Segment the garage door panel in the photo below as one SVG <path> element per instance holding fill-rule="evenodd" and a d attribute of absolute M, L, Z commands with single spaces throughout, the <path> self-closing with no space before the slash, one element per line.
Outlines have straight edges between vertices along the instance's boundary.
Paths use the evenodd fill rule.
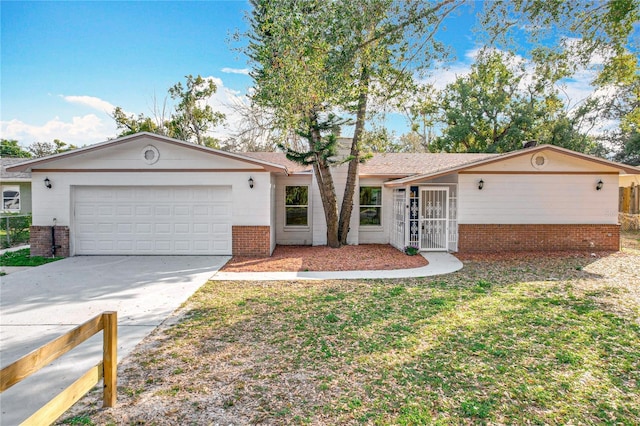
<path fill-rule="evenodd" d="M 177 234 L 186 234 L 190 233 L 190 225 L 187 223 L 176 223 L 174 226 L 174 232 Z"/>
<path fill-rule="evenodd" d="M 112 234 L 114 231 L 115 226 L 111 223 L 99 223 L 97 226 L 97 232 L 101 234 Z"/>
<path fill-rule="evenodd" d="M 137 223 L 135 226 L 135 234 L 140 234 L 147 235 L 152 234 L 152 224 L 148 223 Z"/>
<path fill-rule="evenodd" d="M 136 205 L 135 207 L 135 211 L 134 213 L 136 217 L 144 217 L 144 216 L 148 217 L 152 216 L 153 210 L 152 211 L 152 206 L 147 204 L 142 204 L 144 205 Z"/>
<path fill-rule="evenodd" d="M 155 250 L 157 251 L 161 251 L 170 252 L 171 250 L 171 241 L 169 240 L 156 240 L 155 243 Z"/>
<path fill-rule="evenodd" d="M 119 239 L 116 246 L 118 250 L 123 252 L 124 253 L 131 253 L 133 250 L 134 244 L 134 240 Z"/>
<path fill-rule="evenodd" d="M 133 230 L 133 225 L 130 223 L 118 223 L 117 226 L 117 233 L 121 235 L 128 235 L 132 234 Z"/>
<path fill-rule="evenodd" d="M 207 223 L 194 223 L 193 226 L 193 232 L 197 234 L 208 234 L 209 232 L 209 224 Z"/>
<path fill-rule="evenodd" d="M 175 206 L 174 209 L 174 214 L 177 216 L 191 216 L 192 208 L 191 206 L 187 206 L 183 205 L 184 206 Z"/>
<path fill-rule="evenodd" d="M 171 232 L 171 224 L 169 223 L 156 223 L 155 226 L 155 233 L 158 234 L 170 234 Z"/>
<path fill-rule="evenodd" d="M 116 214 L 119 216 L 127 216 L 131 217 L 134 215 L 133 206 L 127 205 L 120 205 L 120 204 L 116 206 Z"/>
<path fill-rule="evenodd" d="M 156 218 L 161 217 L 170 217 L 171 215 L 171 206 L 169 205 L 161 205 L 159 206 L 155 206 L 155 216 Z"/>
<path fill-rule="evenodd" d="M 231 254 L 231 187 L 75 187 L 74 192 L 75 212 L 74 235 L 76 254 Z"/>

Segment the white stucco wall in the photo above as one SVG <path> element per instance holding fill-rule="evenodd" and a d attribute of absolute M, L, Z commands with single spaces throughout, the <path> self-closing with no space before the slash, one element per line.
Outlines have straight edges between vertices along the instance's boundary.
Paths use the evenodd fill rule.
<path fill-rule="evenodd" d="M 618 174 L 496 174 L 476 173 L 459 175 L 458 219 L 460 224 L 614 224 L 618 222 L 617 213 L 618 191 Z M 604 185 L 601 191 L 596 190 L 596 183 L 601 179 Z M 484 189 L 478 190 L 478 182 L 481 178 L 484 182 Z"/>
<path fill-rule="evenodd" d="M 269 226 L 271 222 L 270 208 L 271 202 L 271 180 L 269 172 L 237 172 L 199 173 L 193 172 L 159 173 L 121 172 L 49 172 L 42 170 L 32 174 L 33 182 L 42 182 L 46 176 L 51 180 L 52 188 L 48 189 L 43 185 L 33 185 L 33 225 L 51 226 L 55 217 L 58 225 L 72 227 L 72 186 L 191 186 L 195 185 L 206 186 L 232 186 L 233 216 L 232 225 L 247 226 Z M 254 189 L 249 188 L 248 181 L 250 175 L 254 180 Z"/>
<path fill-rule="evenodd" d="M 161 169 L 196 170 L 226 169 L 261 170 L 262 167 L 226 156 L 228 154 L 217 155 L 202 151 L 190 144 L 178 145 L 151 138 L 142 137 L 127 142 L 94 150 L 90 150 L 46 164 L 47 168 L 100 170 L 105 169 L 139 169 L 148 170 Z M 144 148 L 150 145 L 158 150 L 159 157 L 156 163 L 148 164 L 143 160 Z"/>
<path fill-rule="evenodd" d="M 590 171 L 597 172 L 607 172 L 618 173 L 618 169 L 612 166 L 591 161 L 564 153 L 543 149 L 517 156 L 512 158 L 504 159 L 481 166 L 472 168 L 474 172 L 488 171 L 493 172 L 506 172 L 510 171 L 522 173 L 522 172 L 567 173 L 576 172 L 581 173 Z M 535 157 L 542 155 L 547 159 L 542 166 L 534 167 Z"/>

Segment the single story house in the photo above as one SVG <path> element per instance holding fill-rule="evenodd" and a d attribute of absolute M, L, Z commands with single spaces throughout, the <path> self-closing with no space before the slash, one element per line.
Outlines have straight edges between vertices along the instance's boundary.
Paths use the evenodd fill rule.
<path fill-rule="evenodd" d="M 288 161 L 283 153 L 229 153 L 149 133 L 141 133 L 10 166 L 10 172 L 31 172 L 33 212 L 31 254 L 50 256 L 54 245 L 56 255 L 165 254 L 269 256 L 277 244 L 326 245 L 326 225 L 316 179 L 311 168 Z M 389 243 L 401 250 L 411 244 L 424 251 L 461 251 L 470 252 L 552 250 L 618 250 L 620 242 L 617 210 L 619 175 L 640 175 L 640 169 L 548 145 L 542 145 L 504 154 L 466 154 L 428 153 L 377 154 L 360 166 L 348 241 L 352 244 Z M 332 170 L 340 199 L 346 180 L 346 164 Z"/>
<path fill-rule="evenodd" d="M 23 214 L 31 214 L 31 174 L 27 171 L 21 171 L 9 172 L 7 168 L 18 164 L 25 161 L 25 158 L 0 158 L 0 179 L 2 194 L 2 213 Z"/>

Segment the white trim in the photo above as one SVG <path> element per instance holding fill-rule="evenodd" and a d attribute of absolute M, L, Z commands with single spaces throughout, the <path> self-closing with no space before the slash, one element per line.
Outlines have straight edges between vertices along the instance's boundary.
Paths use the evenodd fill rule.
<path fill-rule="evenodd" d="M 310 219 L 311 197 L 310 185 L 306 184 L 300 185 L 288 185 L 284 184 L 284 194 L 283 227 L 283 232 L 306 231 L 310 230 Z M 307 187 L 307 205 L 287 205 L 287 187 Z M 307 207 L 307 225 L 287 225 L 287 207 Z"/>
<path fill-rule="evenodd" d="M 153 145 L 149 144 L 143 148 L 141 152 L 143 161 L 148 165 L 152 165 L 158 162 L 160 158 L 160 153 L 158 149 Z M 147 154 L 151 152 L 151 155 Z"/>
<path fill-rule="evenodd" d="M 360 231 L 366 231 L 366 230 L 379 232 L 384 229 L 383 216 L 383 204 L 384 206 L 383 197 L 383 192 L 384 184 L 378 185 L 362 185 L 358 187 L 358 223 Z M 380 192 L 380 204 L 374 205 L 372 204 L 360 205 L 361 188 L 379 188 Z M 373 208 L 379 208 L 380 215 L 380 223 L 376 224 L 362 224 L 361 221 L 360 210 L 362 207 Z"/>

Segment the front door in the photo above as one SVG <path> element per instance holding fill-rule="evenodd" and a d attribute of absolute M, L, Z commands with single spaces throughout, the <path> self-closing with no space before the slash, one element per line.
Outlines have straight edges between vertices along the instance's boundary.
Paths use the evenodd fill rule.
<path fill-rule="evenodd" d="M 449 220 L 448 216 L 449 194 L 449 188 L 445 187 L 435 187 L 433 188 L 421 188 L 420 199 L 420 218 L 419 235 L 420 249 L 426 251 L 448 251 L 448 234 Z"/>

